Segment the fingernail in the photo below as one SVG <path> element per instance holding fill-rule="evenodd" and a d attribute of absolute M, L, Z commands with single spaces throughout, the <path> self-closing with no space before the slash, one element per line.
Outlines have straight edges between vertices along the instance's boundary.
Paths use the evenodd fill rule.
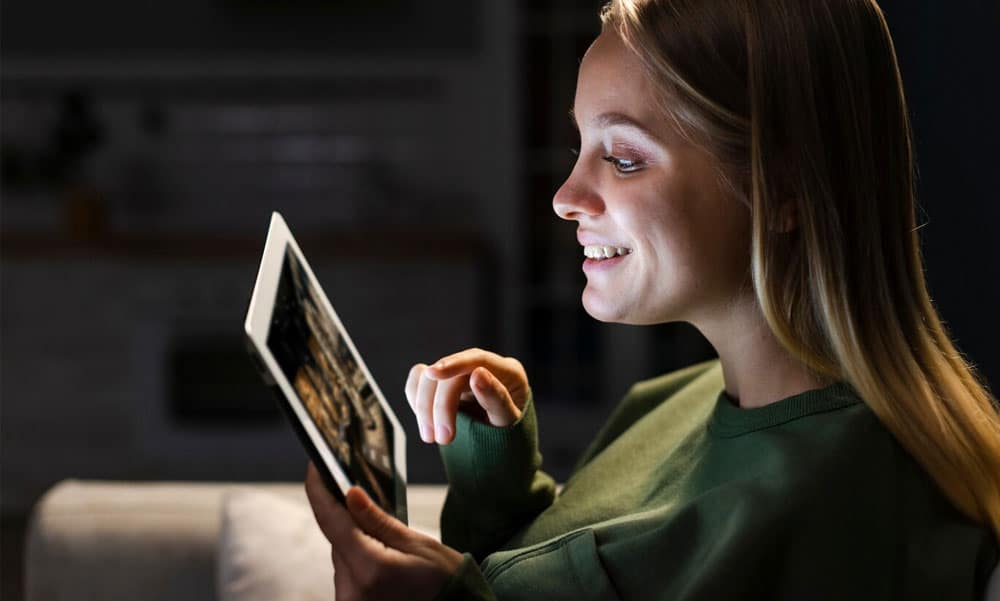
<path fill-rule="evenodd" d="M 440 444 L 444 444 L 447 442 L 450 435 L 450 430 L 447 426 L 443 424 L 439 424 L 437 427 L 437 442 Z"/>
<path fill-rule="evenodd" d="M 420 423 L 420 434 L 421 438 L 424 442 L 429 443 L 433 442 L 433 435 L 429 426 L 426 424 Z"/>

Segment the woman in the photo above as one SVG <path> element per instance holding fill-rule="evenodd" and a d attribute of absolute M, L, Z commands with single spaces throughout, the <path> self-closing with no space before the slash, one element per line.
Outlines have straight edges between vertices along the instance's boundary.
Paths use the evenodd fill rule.
<path fill-rule="evenodd" d="M 576 223 L 588 282 L 581 298 L 588 313 L 599 320 L 635 324 L 689 321 L 711 342 L 720 357 L 633 386 L 559 493 L 539 465 L 532 394 L 519 362 L 474 348 L 412 369 L 405 387 L 425 441 L 440 445 L 450 484 L 441 522 L 444 545 L 415 533 L 383 513 L 357 488 L 350 491 L 346 509 L 331 500 L 310 465 L 306 485 L 318 522 L 332 544 L 338 598 L 463 599 L 983 599 L 988 576 L 1000 560 L 1000 420 L 995 400 L 949 339 L 925 289 L 914 214 L 913 161 L 907 114 L 892 43 L 882 13 L 873 0 L 614 0 L 602 12 L 602 31 L 581 62 L 573 111 L 582 141 L 573 170 L 552 201 L 556 214 Z"/>

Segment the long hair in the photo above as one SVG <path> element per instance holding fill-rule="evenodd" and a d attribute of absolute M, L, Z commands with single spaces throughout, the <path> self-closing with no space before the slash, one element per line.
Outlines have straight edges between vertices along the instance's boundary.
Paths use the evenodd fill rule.
<path fill-rule="evenodd" d="M 915 214 L 915 165 L 906 103 L 892 40 L 883 13 L 874 0 L 612 0 L 601 11 L 602 28 L 616 32 L 641 61 L 661 93 L 662 113 L 692 143 L 700 144 L 718 160 L 720 180 L 752 213 L 751 269 L 754 291 L 768 325 L 782 346 L 821 380 L 846 381 L 854 387 L 873 412 L 963 514 L 991 529 L 1000 541 L 1000 407 L 972 363 L 958 351 L 932 303 L 925 282 Z M 782 227 L 790 208 L 795 216 L 795 228 Z"/>

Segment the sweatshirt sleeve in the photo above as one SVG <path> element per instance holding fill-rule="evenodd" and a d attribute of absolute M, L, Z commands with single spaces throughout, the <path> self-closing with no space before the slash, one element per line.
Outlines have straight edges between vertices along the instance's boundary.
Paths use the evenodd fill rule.
<path fill-rule="evenodd" d="M 478 561 L 500 547 L 553 502 L 556 488 L 554 480 L 540 469 L 542 458 L 538 448 L 536 416 L 530 392 L 520 419 L 508 426 L 499 428 L 478 421 L 462 413 L 457 415 L 456 434 L 452 443 L 439 447 L 450 484 L 441 515 L 442 542 L 460 551 L 468 553 Z"/>
<path fill-rule="evenodd" d="M 465 553 L 462 564 L 446 583 L 434 601 L 495 601 L 496 597 L 484 578 L 479 565 L 470 553 Z"/>

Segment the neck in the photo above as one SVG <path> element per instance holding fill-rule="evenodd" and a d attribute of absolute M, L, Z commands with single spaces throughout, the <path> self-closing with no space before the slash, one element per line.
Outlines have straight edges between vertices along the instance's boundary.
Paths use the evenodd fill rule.
<path fill-rule="evenodd" d="M 755 297 L 751 293 L 728 305 L 717 313 L 718 317 L 714 319 L 705 318 L 692 323 L 709 341 L 718 353 L 723 370 L 726 393 L 744 409 L 762 407 L 801 392 L 824 387 L 832 383 L 816 379 L 805 366 L 793 358 L 779 343 L 767 325 Z"/>

